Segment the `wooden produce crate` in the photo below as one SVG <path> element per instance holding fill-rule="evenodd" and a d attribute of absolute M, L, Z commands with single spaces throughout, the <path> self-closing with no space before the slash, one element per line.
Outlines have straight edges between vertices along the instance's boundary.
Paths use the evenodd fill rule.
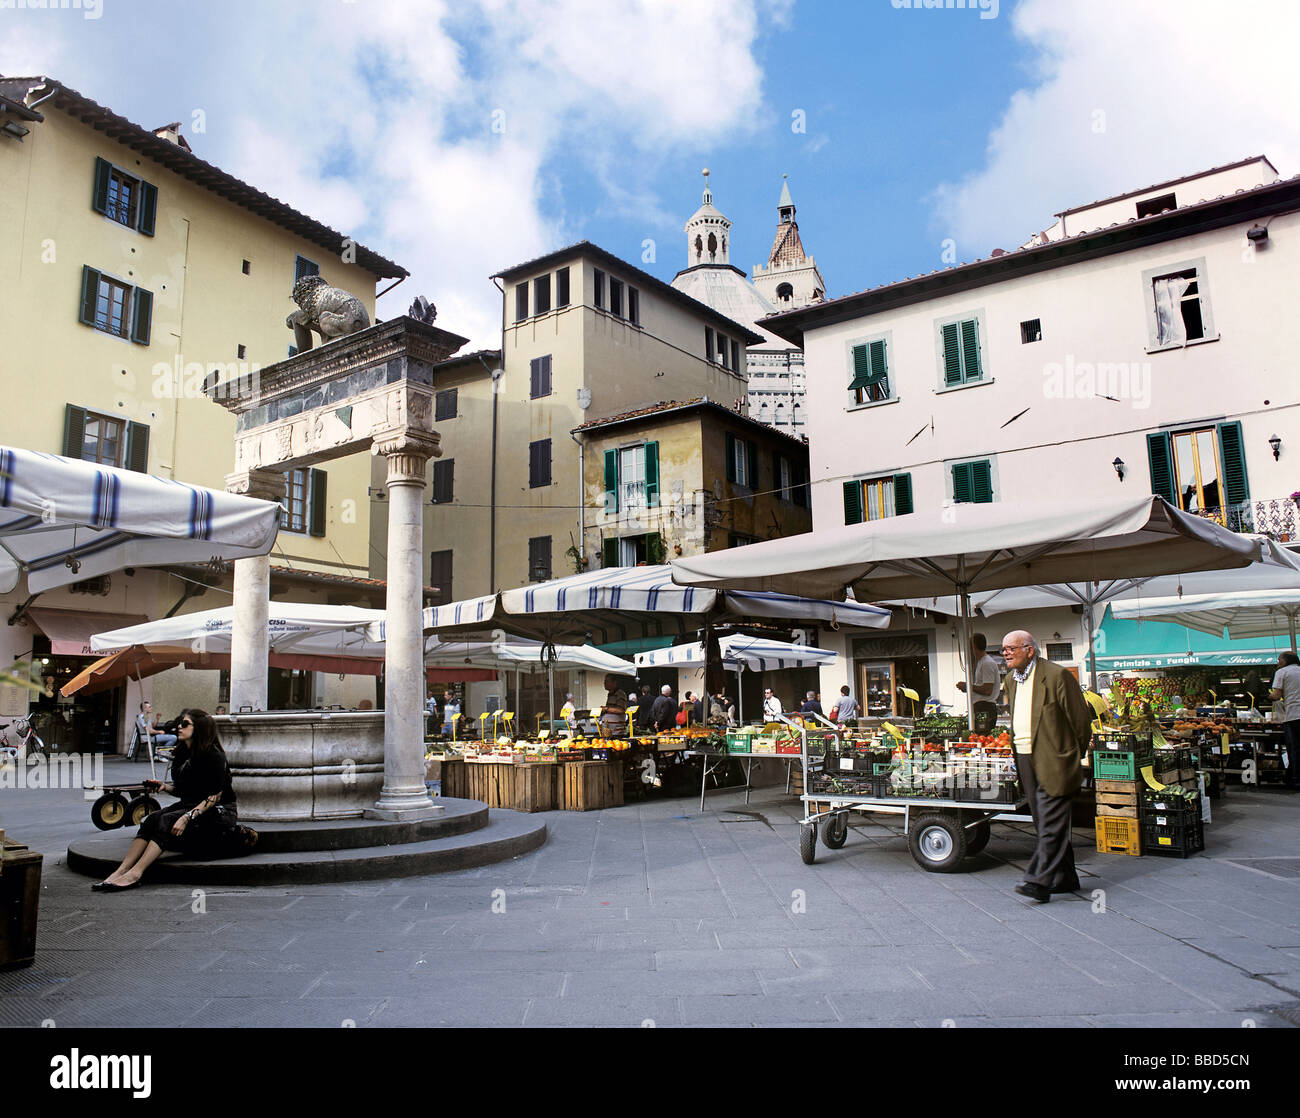
<path fill-rule="evenodd" d="M 515 774 L 517 769 L 525 767 L 507 763 L 480 763 L 466 763 L 467 781 L 466 798 L 483 802 L 490 807 L 513 809 L 515 798 Z"/>
<path fill-rule="evenodd" d="M 558 770 L 560 766 L 553 764 L 538 763 L 514 766 L 514 794 L 512 806 L 514 810 L 528 813 L 553 810 L 557 807 Z"/>
<path fill-rule="evenodd" d="M 1096 819 L 1096 847 L 1099 853 L 1121 854 L 1131 856 L 1141 856 L 1141 835 L 1139 819 L 1133 818 L 1098 815 Z"/>
<path fill-rule="evenodd" d="M 1095 794 L 1096 816 L 1117 817 L 1135 819 L 1139 818 L 1139 798 L 1137 782 L 1102 779 L 1098 781 Z"/>
<path fill-rule="evenodd" d="M 454 798 L 469 798 L 467 770 L 471 767 L 463 760 L 443 760 L 441 767 L 441 793 L 443 797 Z"/>
<path fill-rule="evenodd" d="M 621 765 L 617 762 L 584 762 L 561 764 L 557 787 L 557 805 L 560 810 L 587 811 L 622 805 L 624 801 Z"/>

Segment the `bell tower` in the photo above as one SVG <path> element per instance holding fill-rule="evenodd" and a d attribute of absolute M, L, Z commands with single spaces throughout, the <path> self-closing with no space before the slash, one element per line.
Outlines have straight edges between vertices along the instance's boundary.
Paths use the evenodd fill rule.
<path fill-rule="evenodd" d="M 825 284 L 812 256 L 806 253 L 802 244 L 795 216 L 796 210 L 784 175 L 782 189 L 778 204 L 778 223 L 767 265 L 754 267 L 753 282 L 756 289 L 781 312 L 823 301 L 825 297 Z"/>
<path fill-rule="evenodd" d="M 687 268 L 703 265 L 728 265 L 731 222 L 713 206 L 711 190 L 708 183 L 709 169 L 703 168 L 705 184 L 701 206 L 684 226 L 687 239 Z"/>

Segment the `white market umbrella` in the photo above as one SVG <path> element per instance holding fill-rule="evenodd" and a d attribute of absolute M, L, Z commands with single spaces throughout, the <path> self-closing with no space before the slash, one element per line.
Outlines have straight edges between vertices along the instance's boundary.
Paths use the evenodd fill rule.
<path fill-rule="evenodd" d="M 1004 613 L 1064 606 L 1082 606 L 1087 621 L 1089 666 L 1094 691 L 1097 685 L 1094 642 L 1096 606 L 1114 602 L 1111 613 L 1118 618 L 1140 615 L 1120 612 L 1116 607 L 1122 602 L 1125 610 L 1151 603 L 1154 599 L 1188 602 L 1192 597 L 1213 601 L 1252 599 L 1256 607 L 1268 596 L 1278 597 L 1270 613 L 1254 612 L 1255 628 L 1241 628 L 1238 635 L 1251 638 L 1274 635 L 1289 623 L 1284 603 L 1290 590 L 1300 598 L 1300 556 L 1269 538 L 1253 536 L 1260 549 L 1260 560 L 1236 569 L 1206 570 L 1136 578 L 1128 577 L 1009 588 L 972 596 L 972 608 L 986 617 Z M 951 614 L 958 613 L 957 599 L 951 596 L 908 600 L 890 603 Z M 1189 626 L 1221 637 L 1223 626 L 1213 629 L 1214 620 L 1205 615 Z M 1292 611 L 1289 619 L 1293 649 L 1296 614 Z"/>
<path fill-rule="evenodd" d="M 739 673 L 748 670 L 764 671 L 796 667 L 831 665 L 837 660 L 838 654 L 832 650 L 826 650 L 740 634 L 727 634 L 718 639 L 724 668 Z M 705 666 L 706 654 L 703 642 L 664 648 L 636 654 L 634 659 L 638 667 Z M 738 686 L 738 715 L 743 722 L 743 690 Z"/>
<path fill-rule="evenodd" d="M 960 504 L 760 543 L 715 554 L 679 559 L 671 564 L 675 581 L 686 586 L 795 593 L 833 598 L 851 589 L 857 601 L 878 601 L 950 594 L 957 598 L 963 658 L 970 638 L 971 594 L 1004 588 L 1245 566 L 1261 556 L 1260 542 L 1179 510 L 1157 496 L 1101 501 L 1074 508 L 1069 502 Z M 967 689 L 968 715 L 973 721 L 973 696 Z"/>
<path fill-rule="evenodd" d="M 279 528 L 280 508 L 278 504 L 181 483 L 141 473 L 17 448 L 0 447 L 0 593 L 12 591 L 25 572 L 29 591 L 36 593 L 133 566 L 146 567 L 265 555 L 271 551 Z"/>
<path fill-rule="evenodd" d="M 424 610 L 424 628 L 445 640 L 450 635 L 480 636 L 497 632 L 541 640 L 546 644 L 601 644 L 634 638 L 691 635 L 712 623 L 759 618 L 832 626 L 884 628 L 890 623 L 890 610 L 855 602 L 818 601 L 764 591 L 739 594 L 677 586 L 667 565 L 597 570 Z"/>
<path fill-rule="evenodd" d="M 1156 597 L 1111 602 L 1112 615 L 1118 619 L 1145 620 L 1171 623 L 1219 637 L 1226 633 L 1230 639 L 1269 639 L 1287 633 L 1292 651 L 1297 650 L 1297 624 L 1300 619 L 1300 590 L 1255 590 L 1229 593 L 1188 594 L 1181 596 Z"/>

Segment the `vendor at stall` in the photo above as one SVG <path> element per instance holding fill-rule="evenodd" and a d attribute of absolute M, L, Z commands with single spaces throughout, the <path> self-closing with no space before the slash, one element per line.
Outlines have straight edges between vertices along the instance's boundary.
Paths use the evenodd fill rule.
<path fill-rule="evenodd" d="M 778 720 L 778 716 L 783 713 L 783 707 L 779 698 L 775 696 L 772 690 L 769 687 L 765 692 L 763 707 L 763 712 L 765 720 L 770 722 Z"/>
<path fill-rule="evenodd" d="M 973 697 L 974 724 L 972 730 L 985 735 L 991 731 L 997 720 L 997 696 L 1000 689 L 1000 677 L 996 661 L 987 653 L 987 641 L 984 634 L 976 632 L 971 637 L 969 657 L 974 668 L 971 686 Z M 967 690 L 967 681 L 961 681 L 956 684 L 958 690 L 964 694 Z"/>
<path fill-rule="evenodd" d="M 627 701 L 625 693 L 619 686 L 618 679 L 613 675 L 605 675 L 604 683 L 607 693 L 600 719 L 601 730 L 604 737 L 622 736 L 627 728 Z"/>

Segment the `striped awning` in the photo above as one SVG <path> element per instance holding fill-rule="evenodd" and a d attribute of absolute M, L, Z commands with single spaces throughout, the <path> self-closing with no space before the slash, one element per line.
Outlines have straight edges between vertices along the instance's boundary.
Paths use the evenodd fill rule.
<path fill-rule="evenodd" d="M 729 670 L 739 670 L 742 664 L 746 670 L 762 671 L 801 667 L 814 667 L 833 664 L 837 658 L 837 652 L 739 634 L 731 634 L 720 638 L 719 643 L 724 667 Z M 635 654 L 634 659 L 637 667 L 654 668 L 681 666 L 704 666 L 705 656 L 703 644 L 698 642 Z"/>
<path fill-rule="evenodd" d="M 639 638 L 694 634 L 708 622 L 758 618 L 783 620 L 792 624 L 886 628 L 891 617 L 889 610 L 861 603 L 821 601 L 768 592 L 733 592 L 676 585 L 666 564 L 597 570 L 424 610 L 424 628 L 443 637 L 501 632 L 557 643 L 602 644 Z"/>
<path fill-rule="evenodd" d="M 12 591 L 25 572 L 29 591 L 35 593 L 134 566 L 147 567 L 264 555 L 273 547 L 279 525 L 280 505 L 134 472 L 17 448 L 0 447 L 0 593 Z"/>

